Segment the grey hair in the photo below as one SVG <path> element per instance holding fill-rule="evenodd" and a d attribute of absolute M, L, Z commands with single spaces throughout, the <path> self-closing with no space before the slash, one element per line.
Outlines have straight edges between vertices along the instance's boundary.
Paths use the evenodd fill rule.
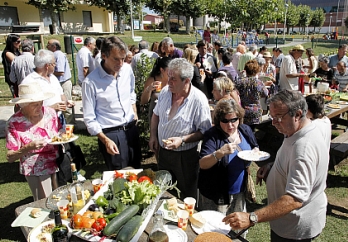
<path fill-rule="evenodd" d="M 139 50 L 146 49 L 150 48 L 149 47 L 149 43 L 147 41 L 143 40 L 142 39 L 139 43 Z"/>
<path fill-rule="evenodd" d="M 90 43 L 95 43 L 96 42 L 95 38 L 91 37 L 86 37 L 84 41 L 84 45 L 86 46 Z"/>
<path fill-rule="evenodd" d="M 129 55 L 133 55 L 132 51 L 128 50 L 126 54 L 128 56 Z"/>
<path fill-rule="evenodd" d="M 170 62 L 168 66 L 168 70 L 171 70 L 180 75 L 181 80 L 184 81 L 187 79 L 191 80 L 193 77 L 194 69 L 192 64 L 188 62 L 185 58 L 176 58 L 171 61 Z"/>
<path fill-rule="evenodd" d="M 319 62 L 324 62 L 328 64 L 330 61 L 329 57 L 325 56 L 323 56 L 319 58 Z"/>
<path fill-rule="evenodd" d="M 298 110 L 302 110 L 302 114 L 301 118 L 307 117 L 306 116 L 308 110 L 308 106 L 306 100 L 303 96 L 299 91 L 289 90 L 284 90 L 279 92 L 273 96 L 269 98 L 267 102 L 268 104 L 275 103 L 279 104 L 280 103 L 284 104 L 289 110 L 289 115 L 293 118 Z"/>
<path fill-rule="evenodd" d="M 36 55 L 35 54 L 34 61 L 34 65 L 39 68 L 41 68 L 48 64 L 52 62 L 52 60 L 56 60 L 55 59 L 53 52 L 49 51 L 50 50 L 40 49 Z"/>
<path fill-rule="evenodd" d="M 255 59 L 258 63 L 259 66 L 267 64 L 266 63 L 266 62 L 264 58 L 260 57 L 256 57 Z"/>
<path fill-rule="evenodd" d="M 223 78 L 216 78 L 215 80 L 214 78 L 213 85 L 215 85 L 217 89 L 218 89 L 220 94 L 223 95 L 223 91 L 221 85 L 220 86 L 221 82 L 221 79 Z"/>
<path fill-rule="evenodd" d="M 342 61 L 340 61 L 336 64 L 338 65 L 342 65 L 341 64 L 345 67 L 347 67 L 346 62 Z"/>
<path fill-rule="evenodd" d="M 22 39 L 21 46 L 22 44 L 21 48 L 23 52 L 31 52 L 33 50 L 34 44 L 32 40 L 28 38 L 23 40 Z"/>
<path fill-rule="evenodd" d="M 165 37 L 162 41 L 162 46 L 163 44 L 170 45 L 175 43 L 173 41 L 172 38 L 168 37 Z"/>
<path fill-rule="evenodd" d="M 251 52 L 255 52 L 253 51 L 257 50 L 257 46 L 255 45 L 251 45 L 249 48 L 250 53 Z"/>

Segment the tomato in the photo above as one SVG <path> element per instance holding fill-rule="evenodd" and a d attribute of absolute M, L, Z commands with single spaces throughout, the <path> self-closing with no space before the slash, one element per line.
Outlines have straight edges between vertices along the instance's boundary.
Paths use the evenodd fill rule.
<path fill-rule="evenodd" d="M 130 174 L 127 176 L 127 180 L 130 181 L 137 181 L 138 178 L 136 174 Z"/>
<path fill-rule="evenodd" d="M 116 170 L 115 171 L 114 178 L 117 178 L 115 179 L 119 178 L 123 178 L 123 173 L 121 173 Z"/>
<path fill-rule="evenodd" d="M 83 228 L 82 225 L 82 216 L 80 214 L 76 214 L 72 217 L 71 222 L 71 227 L 75 229 Z"/>
<path fill-rule="evenodd" d="M 104 217 L 102 212 L 95 212 L 97 211 L 93 212 L 93 219 L 97 220 L 99 218 L 103 218 Z"/>
<path fill-rule="evenodd" d="M 150 182 L 151 183 L 152 183 L 151 179 L 147 176 L 143 176 L 139 178 L 138 181 L 139 183 L 145 181 L 146 180 Z"/>
<path fill-rule="evenodd" d="M 95 219 L 93 219 L 86 217 L 82 217 L 82 227 L 85 228 L 91 228 L 93 224 L 95 221 Z"/>
<path fill-rule="evenodd" d="M 103 218 L 99 218 L 93 223 L 92 228 L 99 232 L 99 231 L 103 230 L 106 225 L 106 220 Z"/>

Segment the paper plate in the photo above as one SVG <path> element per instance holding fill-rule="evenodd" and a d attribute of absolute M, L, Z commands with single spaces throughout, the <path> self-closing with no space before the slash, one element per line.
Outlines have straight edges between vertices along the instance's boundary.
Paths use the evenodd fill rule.
<path fill-rule="evenodd" d="M 217 211 L 210 210 L 207 210 L 196 213 L 199 214 L 206 219 L 206 222 L 202 228 L 201 228 L 194 226 L 191 222 L 191 226 L 195 233 L 200 234 L 206 232 L 216 232 L 226 234 L 231 230 L 231 227 L 222 222 L 222 219 L 226 216 L 222 213 Z"/>
<path fill-rule="evenodd" d="M 51 142 L 53 141 L 48 142 L 48 144 L 53 145 L 58 145 L 67 143 L 72 142 L 78 139 L 80 137 L 76 135 L 74 135 L 74 136 L 69 139 L 70 140 L 64 141 L 59 141 Z"/>
<path fill-rule="evenodd" d="M 167 233 L 170 242 L 187 242 L 188 238 L 186 233 L 182 229 L 177 227 L 178 226 L 172 225 L 164 225 L 164 227 Z"/>
<path fill-rule="evenodd" d="M 40 224 L 30 231 L 30 232 L 27 239 L 28 242 L 35 242 L 40 241 L 39 236 L 46 238 L 45 242 L 46 241 L 48 241 L 48 242 L 52 241 L 51 234 L 52 233 L 42 233 L 42 229 L 43 227 L 48 225 L 51 224 L 55 225 L 55 221 L 53 220 L 49 220 Z M 70 236 L 72 231 L 69 227 L 69 222 L 64 220 L 62 220 L 62 223 L 67 226 L 67 227 L 69 231 L 69 238 Z"/>
<path fill-rule="evenodd" d="M 255 161 L 255 162 L 267 160 L 270 156 L 270 154 L 266 152 L 262 151 L 246 150 L 244 150 L 237 153 L 238 157 L 244 160 L 251 161 Z"/>

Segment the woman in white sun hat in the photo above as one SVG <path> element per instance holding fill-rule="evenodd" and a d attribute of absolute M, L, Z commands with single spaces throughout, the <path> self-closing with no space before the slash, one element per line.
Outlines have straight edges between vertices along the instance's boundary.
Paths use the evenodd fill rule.
<path fill-rule="evenodd" d="M 56 160 L 58 153 L 57 146 L 47 144 L 52 136 L 57 136 L 60 126 L 56 112 L 53 108 L 43 106 L 43 100 L 53 97 L 54 93 L 43 93 L 40 86 L 36 81 L 31 83 L 19 85 L 19 97 L 10 100 L 10 103 L 19 105 L 21 109 L 9 118 L 6 127 L 6 135 L 7 161 L 13 162 L 19 159 L 19 170 L 20 174 L 24 175 L 28 183 L 35 201 L 46 197 L 51 193 L 53 189 L 57 188 L 56 175 L 58 168 L 56 164 Z"/>

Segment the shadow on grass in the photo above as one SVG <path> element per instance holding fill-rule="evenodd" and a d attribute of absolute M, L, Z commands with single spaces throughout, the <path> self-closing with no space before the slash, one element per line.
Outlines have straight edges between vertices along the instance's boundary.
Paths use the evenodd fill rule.
<path fill-rule="evenodd" d="M 22 241 L 26 241 L 26 239 L 23 234 L 20 227 L 11 227 L 12 222 L 16 219 L 15 212 L 14 212 L 17 207 L 33 202 L 33 197 L 28 197 L 20 201 L 13 203 L 6 207 L 0 209 L 0 213 L 2 218 L 3 218 L 1 223 L 0 224 L 0 236 L 1 240 Z"/>
<path fill-rule="evenodd" d="M 327 186 L 328 188 L 339 187 L 348 188 L 348 177 L 337 175 L 328 174 L 327 181 Z"/>
<path fill-rule="evenodd" d="M 0 163 L 0 184 L 3 184 L 13 182 L 26 182 L 26 180 L 24 176 L 20 174 L 19 173 L 19 162 L 17 161 L 18 162 L 8 163 L 9 162 L 4 163 Z"/>

